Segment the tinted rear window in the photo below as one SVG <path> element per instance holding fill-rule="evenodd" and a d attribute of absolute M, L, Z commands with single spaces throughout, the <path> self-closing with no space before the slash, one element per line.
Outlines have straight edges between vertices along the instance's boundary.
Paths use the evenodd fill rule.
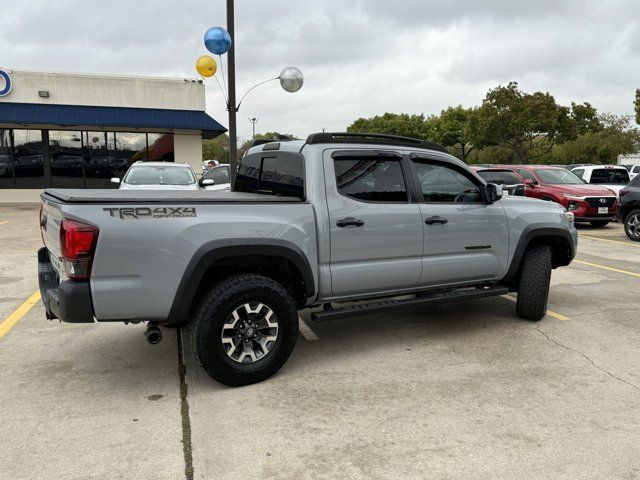
<path fill-rule="evenodd" d="M 241 160 L 234 187 L 236 191 L 298 197 L 304 199 L 304 158 L 301 154 L 290 152 L 261 152 L 246 156 Z"/>
<path fill-rule="evenodd" d="M 629 181 L 629 175 L 626 169 L 601 168 L 593 169 L 591 176 L 590 183 L 595 184 L 617 184 L 626 185 Z"/>
<path fill-rule="evenodd" d="M 478 175 L 489 183 L 492 183 L 500 185 L 510 185 L 521 184 L 522 180 L 515 173 L 508 171 L 477 171 Z"/>

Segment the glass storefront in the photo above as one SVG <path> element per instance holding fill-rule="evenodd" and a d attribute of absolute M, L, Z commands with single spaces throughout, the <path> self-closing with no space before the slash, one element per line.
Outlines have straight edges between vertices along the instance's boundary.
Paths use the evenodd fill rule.
<path fill-rule="evenodd" d="M 13 165 L 16 188 L 45 188 L 48 184 L 45 182 L 42 132 L 37 130 L 12 130 L 13 156 Z"/>
<path fill-rule="evenodd" d="M 49 131 L 49 154 L 51 170 L 52 187 L 59 188 L 84 188 L 84 180 L 81 133 L 68 131 Z"/>
<path fill-rule="evenodd" d="M 77 131 L 0 129 L 0 188 L 114 188 L 109 179 L 113 177 L 123 177 L 131 164 L 137 161 L 174 161 L 174 147 L 173 134 Z"/>

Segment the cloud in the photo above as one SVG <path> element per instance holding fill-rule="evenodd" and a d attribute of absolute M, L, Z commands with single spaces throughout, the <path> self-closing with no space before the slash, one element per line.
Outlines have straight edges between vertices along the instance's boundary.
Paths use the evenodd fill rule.
<path fill-rule="evenodd" d="M 589 101 L 602 111 L 631 113 L 633 93 L 640 85 L 640 20 L 640 2 L 629 0 L 610 1 L 540 0 L 534 2 L 455 0 L 352 1 L 318 0 L 314 2 L 239 0 L 236 7 L 238 94 L 242 93 L 254 84 L 275 75 L 286 65 L 298 65 L 305 74 L 305 87 L 298 94 L 287 94 L 274 82 L 254 90 L 244 103 L 238 119 L 240 136 L 246 138 L 252 129 L 246 117 L 259 117 L 259 131 L 276 130 L 303 136 L 320 129 L 342 130 L 356 118 L 385 112 L 436 113 L 449 105 L 479 105 L 487 89 L 516 79 L 524 89 L 550 91 L 562 103 Z M 42 70 L 195 77 L 193 62 L 204 50 L 201 37 L 208 26 L 226 24 L 223 0 L 135 2 L 131 0 L 50 2 L 43 0 L 28 0 L 6 4 L 0 22 L 1 65 Z M 208 112 L 226 124 L 225 106 L 215 81 L 207 84 Z"/>

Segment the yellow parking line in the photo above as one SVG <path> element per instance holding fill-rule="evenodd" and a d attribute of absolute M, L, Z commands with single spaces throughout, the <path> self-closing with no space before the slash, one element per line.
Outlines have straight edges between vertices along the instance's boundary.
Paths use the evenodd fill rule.
<path fill-rule="evenodd" d="M 628 275 L 640 278 L 640 273 L 637 273 L 619 269 L 598 264 L 583 261 L 579 260 L 574 260 L 574 262 L 585 265 L 598 268 Z"/>
<path fill-rule="evenodd" d="M 27 300 L 10 315 L 5 320 L 0 323 L 0 338 L 2 338 L 24 315 L 26 315 L 33 306 L 36 303 L 40 300 L 41 296 L 39 291 L 34 292 Z"/>
<path fill-rule="evenodd" d="M 548 309 L 546 315 L 547 315 L 558 320 L 565 321 L 567 321 L 571 319 L 568 317 L 553 311 L 549 310 Z M 502 298 L 504 298 L 509 300 L 513 302 L 517 302 L 517 298 L 510 295 L 502 295 Z"/>
<path fill-rule="evenodd" d="M 0 221 L 0 225 L 3 225 L 9 223 L 9 221 Z"/>
<path fill-rule="evenodd" d="M 636 244 L 636 243 L 625 242 L 623 241 L 613 240 L 602 238 L 596 237 L 580 234 L 579 237 L 581 238 L 585 238 L 594 240 L 598 240 L 608 242 L 625 245 L 625 246 L 640 247 L 640 243 Z"/>

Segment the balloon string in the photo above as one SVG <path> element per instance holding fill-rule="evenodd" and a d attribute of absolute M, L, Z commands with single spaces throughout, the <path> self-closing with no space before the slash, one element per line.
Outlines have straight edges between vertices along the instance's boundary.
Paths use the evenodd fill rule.
<path fill-rule="evenodd" d="M 269 82 L 279 79 L 279 75 L 278 77 L 271 78 L 262 82 L 259 83 L 250 88 L 242 97 L 239 103 L 238 104 L 237 109 L 239 110 L 240 107 L 243 101 L 248 94 L 257 87 Z"/>
<path fill-rule="evenodd" d="M 228 90 L 227 88 L 225 76 L 224 71 L 224 65 L 220 53 L 218 56 L 221 69 L 223 83 L 225 94 L 225 98 L 228 99 Z M 228 100 L 227 99 L 227 104 L 229 107 L 228 103 Z"/>
<path fill-rule="evenodd" d="M 225 104 L 226 102 L 228 107 L 228 99 L 222 86 L 217 76 L 213 76 L 216 80 L 220 89 L 224 99 L 225 99 Z"/>

